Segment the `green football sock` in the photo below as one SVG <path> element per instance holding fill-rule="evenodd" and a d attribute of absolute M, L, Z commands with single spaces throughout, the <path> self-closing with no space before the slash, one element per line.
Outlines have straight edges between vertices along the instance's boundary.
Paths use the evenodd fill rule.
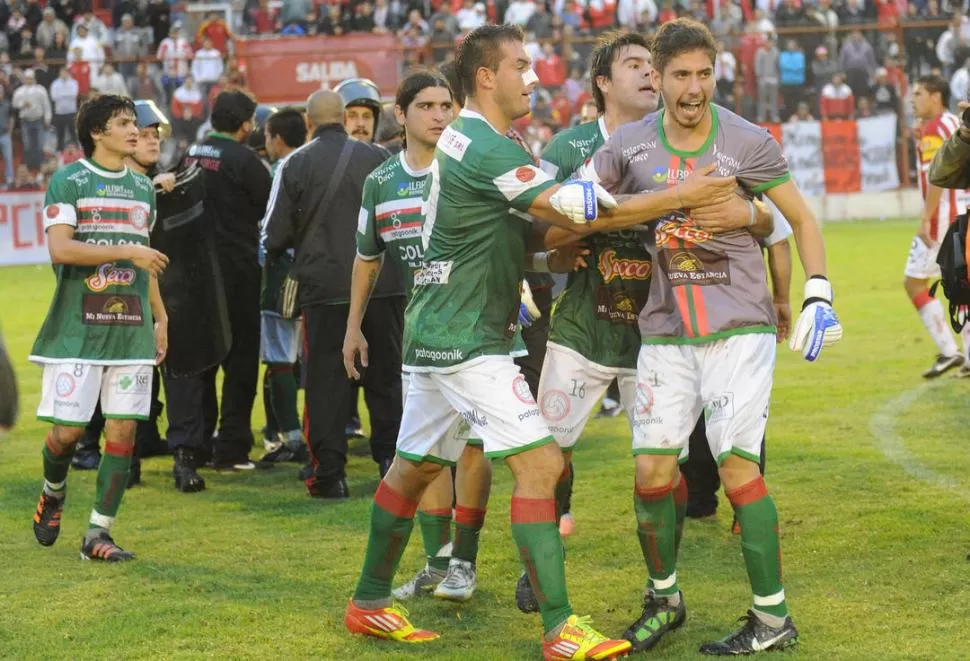
<path fill-rule="evenodd" d="M 269 378 L 271 390 L 271 403 L 280 431 L 285 432 L 302 429 L 297 409 L 297 383 L 292 365 L 280 364 L 273 364 Z"/>
<path fill-rule="evenodd" d="M 742 551 L 754 598 L 754 611 L 784 618 L 788 613 L 782 582 L 781 552 L 778 531 L 778 517 L 775 505 L 767 490 L 763 478 L 759 477 L 727 493 L 741 528 Z"/>
<path fill-rule="evenodd" d="M 480 509 L 468 508 L 458 505 L 455 511 L 455 539 L 452 556 L 458 559 L 476 563 L 479 544 L 479 536 L 485 520 L 486 510 Z"/>
<path fill-rule="evenodd" d="M 681 475 L 677 486 L 674 488 L 673 495 L 676 517 L 675 540 L 675 554 L 679 554 L 679 550 L 686 518 L 688 501 L 688 487 L 685 476 Z"/>
<path fill-rule="evenodd" d="M 89 522 L 88 531 L 95 528 L 110 529 L 115 519 L 127 486 L 134 447 L 134 443 L 121 443 L 106 439 L 104 450 L 98 469 L 96 480 L 96 493 L 95 504 Z"/>
<path fill-rule="evenodd" d="M 563 472 L 560 476 L 555 488 L 556 518 L 557 525 L 567 509 L 572 489 L 571 476 L 571 463 L 566 463 Z"/>
<path fill-rule="evenodd" d="M 572 613 L 567 594 L 563 551 L 556 519 L 555 499 L 528 499 L 513 496 L 511 500 L 512 533 L 526 571 L 538 602 L 545 632 L 551 631 L 564 622 Z"/>
<path fill-rule="evenodd" d="M 52 438 L 53 432 L 49 432 L 42 450 L 43 464 L 43 471 L 45 482 L 45 493 L 55 496 L 64 491 L 66 480 L 75 451 L 76 445 L 65 448 L 55 445 Z"/>
<path fill-rule="evenodd" d="M 428 566 L 443 572 L 447 570 L 451 554 L 441 554 L 441 550 L 451 543 L 451 524 L 452 518 L 450 508 L 441 510 L 417 511 L 417 519 L 421 532 Z"/>
<path fill-rule="evenodd" d="M 353 596 L 354 602 L 370 602 L 369 607 L 377 607 L 377 603 L 389 603 L 391 595 L 391 583 L 396 572 L 413 527 L 413 520 L 418 504 L 408 500 L 382 482 L 375 495 L 371 510 L 370 532 L 362 572 Z"/>
<path fill-rule="evenodd" d="M 659 596 L 675 596 L 679 591 L 676 574 L 676 512 L 671 485 L 657 488 L 636 487 L 634 504 L 638 523 L 638 538 L 655 594 Z"/>

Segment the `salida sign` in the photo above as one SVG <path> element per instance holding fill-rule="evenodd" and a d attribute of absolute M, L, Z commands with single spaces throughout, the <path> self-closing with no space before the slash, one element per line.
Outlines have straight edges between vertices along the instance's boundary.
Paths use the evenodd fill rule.
<path fill-rule="evenodd" d="M 322 88 L 331 88 L 346 79 L 356 77 L 369 78 L 380 88 L 382 95 L 393 97 L 398 83 L 401 53 L 397 39 L 389 35 L 368 35 L 364 34 L 335 37 L 278 37 L 271 40 L 239 39 L 236 43 L 237 54 L 246 68 L 251 89 L 262 104 L 302 103 L 310 93 Z"/>

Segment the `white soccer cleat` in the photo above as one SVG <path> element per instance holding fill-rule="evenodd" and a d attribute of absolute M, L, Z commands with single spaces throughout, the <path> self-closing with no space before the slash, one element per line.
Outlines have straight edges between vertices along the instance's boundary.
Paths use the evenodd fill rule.
<path fill-rule="evenodd" d="M 469 561 L 451 558 L 445 578 L 438 585 L 434 592 L 434 598 L 459 602 L 464 602 L 471 599 L 477 587 L 477 573 L 475 565 Z"/>
<path fill-rule="evenodd" d="M 406 601 L 418 596 L 431 594 L 442 581 L 445 577 L 446 573 L 426 565 L 408 582 L 392 591 L 393 598 L 400 601 Z"/>

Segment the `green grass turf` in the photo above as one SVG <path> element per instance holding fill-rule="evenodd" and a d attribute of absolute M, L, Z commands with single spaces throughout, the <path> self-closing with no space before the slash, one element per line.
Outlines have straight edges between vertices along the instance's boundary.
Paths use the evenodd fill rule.
<path fill-rule="evenodd" d="M 32 418 L 39 398 L 40 370 L 24 360 L 49 302 L 53 281 L 49 267 L 0 269 L 0 319 L 21 378 L 22 418 L 19 427 L 0 443 L 0 657 L 14 659 L 417 659 L 534 659 L 540 656 L 538 618 L 517 613 L 512 592 L 519 570 L 508 523 L 510 472 L 496 464 L 492 503 L 481 542 L 479 592 L 467 606 L 421 601 L 410 605 L 416 623 L 442 632 L 442 640 L 416 649 L 349 637 L 341 628 L 343 609 L 358 574 L 378 471 L 368 457 L 352 456 L 349 469 L 352 500 L 337 504 L 309 500 L 292 467 L 229 476 L 206 471 L 207 492 L 187 496 L 173 490 L 166 457 L 146 461 L 143 485 L 127 494 L 115 531 L 119 543 L 139 553 L 136 562 L 114 567 L 80 561 L 77 553 L 94 493 L 94 472 L 72 473 L 61 541 L 44 549 L 32 539 L 30 520 L 41 485 L 40 451 L 46 428 Z M 826 226 L 830 271 L 846 339 L 812 366 L 786 349 L 780 352 L 768 437 L 768 483 L 780 511 L 787 595 L 803 640 L 796 651 L 779 655 L 810 659 L 970 659 L 970 629 L 966 626 L 970 540 L 970 456 L 967 445 L 969 383 L 945 379 L 903 406 L 893 401 L 916 386 L 935 353 L 900 285 L 913 222 L 872 222 Z M 574 507 L 579 533 L 569 541 L 568 577 L 573 605 L 605 631 L 617 635 L 638 615 L 645 572 L 637 543 L 631 499 L 632 467 L 626 422 L 622 419 L 591 421 L 575 455 L 577 474 Z M 729 535 L 730 508 L 722 504 L 716 523 L 688 521 L 679 570 L 689 609 L 688 623 L 651 654 L 666 659 L 696 658 L 698 644 L 728 632 L 750 603 L 738 539 Z M 404 557 L 400 578 L 405 579 L 423 563 L 417 532 Z M 800 301 L 801 275 L 797 267 L 793 295 Z M 264 416 L 258 402 L 253 427 L 260 428 Z M 883 435 L 888 426 L 893 438 L 880 442 L 869 427 Z M 880 443 L 895 443 L 891 462 Z M 902 468 L 907 462 L 918 467 L 912 476 Z"/>

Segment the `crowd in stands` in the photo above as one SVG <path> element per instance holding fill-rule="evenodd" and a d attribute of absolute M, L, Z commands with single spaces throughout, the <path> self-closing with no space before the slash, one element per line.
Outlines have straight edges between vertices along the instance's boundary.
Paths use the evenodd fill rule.
<path fill-rule="evenodd" d="M 175 140 L 183 147 L 195 138 L 213 98 L 221 89 L 246 88 L 246 77 L 233 55 L 234 38 L 278 38 L 270 35 L 339 37 L 350 33 L 394 34 L 402 47 L 402 71 L 414 65 L 437 65 L 454 57 L 454 47 L 471 30 L 491 20 L 522 25 L 540 82 L 531 118 L 520 127 L 537 147 L 557 130 L 579 120 L 590 99 L 586 59 L 597 33 L 618 27 L 650 33 L 664 22 L 683 15 L 697 18 L 713 29 L 721 50 L 716 63 L 717 101 L 758 122 L 853 119 L 883 113 L 901 113 L 901 138 L 909 126 L 907 97 L 913 77 L 936 70 L 952 81 L 955 102 L 966 97 L 970 84 L 970 22 L 963 4 L 957 2 L 885 0 L 383 0 L 335 0 L 320 5 L 312 0 L 232 0 L 234 24 L 228 25 L 220 12 L 208 14 L 194 30 L 185 29 L 168 0 L 114 0 L 108 25 L 83 0 L 0 0 L 0 91 L 0 156 L 3 160 L 4 189 L 39 182 L 58 165 L 78 156 L 73 121 L 79 100 L 92 92 L 124 94 L 153 100 L 171 116 Z M 21 152 L 28 175 L 13 171 L 13 154 Z"/>

